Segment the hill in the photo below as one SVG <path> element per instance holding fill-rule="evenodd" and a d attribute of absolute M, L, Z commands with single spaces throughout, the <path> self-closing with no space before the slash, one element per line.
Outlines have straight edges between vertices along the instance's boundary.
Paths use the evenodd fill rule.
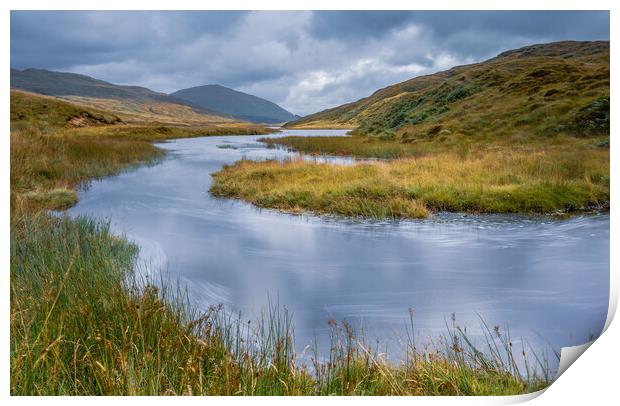
<path fill-rule="evenodd" d="M 287 122 L 299 118 L 276 104 L 267 100 L 219 85 L 206 85 L 179 90 L 170 95 L 176 98 L 181 99 L 206 109 L 243 120 L 260 123 L 278 123 Z"/>
<path fill-rule="evenodd" d="M 144 87 L 118 85 L 83 75 L 73 73 L 57 72 L 41 69 L 27 69 L 22 71 L 11 69 L 11 88 L 44 95 L 56 97 L 85 106 L 108 111 L 117 114 L 126 121 L 157 121 L 170 124 L 190 124 L 195 125 L 219 123 L 231 123 L 240 121 L 227 117 L 223 117 L 205 108 L 194 105 L 187 101 L 175 98 L 163 93 L 156 92 Z"/>
<path fill-rule="evenodd" d="M 308 128 L 350 127 L 356 129 L 353 133 L 408 142 L 431 140 L 436 142 L 487 141 L 512 138 L 519 139 L 544 138 L 562 133 L 579 136 L 609 134 L 609 42 L 584 42 L 566 41 L 532 46 L 505 52 L 487 61 L 453 68 L 442 72 L 414 78 L 379 90 L 366 98 L 304 117 L 299 120 L 288 123 L 287 127 Z"/>

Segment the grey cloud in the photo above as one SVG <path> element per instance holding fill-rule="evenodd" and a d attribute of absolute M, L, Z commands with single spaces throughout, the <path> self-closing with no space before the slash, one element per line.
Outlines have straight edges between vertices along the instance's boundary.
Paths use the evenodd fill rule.
<path fill-rule="evenodd" d="M 27 12 L 12 11 L 11 16 L 11 67 L 19 69 L 34 67 L 83 73 L 116 83 L 143 85 L 159 91 L 170 92 L 181 88 L 211 83 L 217 83 L 268 98 L 297 114 L 305 114 L 364 97 L 378 88 L 419 75 L 461 64 L 487 59 L 505 50 L 533 43 L 570 39 L 582 40 L 609 39 L 609 12 L 526 12 L 455 11 L 333 12 Z"/>
<path fill-rule="evenodd" d="M 407 11 L 325 11 L 314 15 L 311 31 L 314 36 L 318 38 L 345 38 L 355 41 L 359 41 L 371 37 L 380 37 L 393 30 L 397 29 L 402 26 L 411 21 L 413 12 Z"/>

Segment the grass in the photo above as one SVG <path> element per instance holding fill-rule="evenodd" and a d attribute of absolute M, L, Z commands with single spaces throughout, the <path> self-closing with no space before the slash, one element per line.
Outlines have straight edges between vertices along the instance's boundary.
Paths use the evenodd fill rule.
<path fill-rule="evenodd" d="M 250 323 L 218 306 L 201 313 L 189 305 L 182 289 L 174 289 L 164 280 L 154 284 L 134 274 L 137 247 L 110 233 L 106 224 L 85 218 L 72 219 L 47 215 L 47 209 L 65 209 L 76 202 L 75 185 L 88 179 L 104 176 L 156 159 L 162 153 L 150 143 L 154 140 L 224 131 L 239 132 L 235 129 L 119 125 L 109 113 L 87 110 L 48 98 L 20 100 L 24 96 L 12 94 L 11 128 L 10 337 L 10 392 L 14 395 L 322 395 L 500 395 L 524 393 L 544 388 L 551 382 L 544 362 L 518 369 L 509 335 L 495 331 L 494 337 L 489 330 L 482 348 L 477 348 L 457 325 L 448 326 L 446 336 L 432 347 L 417 349 L 413 340 L 407 341 L 406 358 L 400 363 L 390 363 L 345 324 L 330 321 L 332 345 L 328 354 L 313 354 L 310 360 L 299 358 L 294 349 L 294 330 L 286 309 L 271 304 L 260 319 Z M 86 127 L 73 127 L 76 117 L 86 118 Z"/>
<path fill-rule="evenodd" d="M 262 138 L 258 140 L 265 143 L 270 147 L 275 148 L 281 146 L 287 147 L 291 150 L 313 155 L 325 155 L 352 156 L 360 158 L 369 158 L 390 159 L 421 155 L 424 152 L 416 145 L 406 144 L 391 140 L 382 140 L 356 136 L 351 137 L 333 136 L 310 136 L 306 137 L 298 136 L 287 136 L 289 137 L 271 138 Z"/>
<path fill-rule="evenodd" d="M 558 148 L 503 149 L 471 151 L 466 153 L 441 152 L 385 162 L 373 162 L 344 166 L 298 160 L 284 161 L 240 161 L 214 174 L 211 192 L 218 196 L 240 198 L 261 207 L 274 208 L 292 212 L 306 211 L 373 218 L 424 218 L 437 211 L 485 213 L 552 213 L 605 208 L 609 207 L 609 150 L 594 147 L 577 149 L 567 146 Z M 330 146 L 339 144 L 333 139 L 324 141 Z"/>
<path fill-rule="evenodd" d="M 158 101 L 112 99 L 78 96 L 62 96 L 62 99 L 78 104 L 87 108 L 92 108 L 104 110 L 115 114 L 126 122 L 152 122 L 170 125 L 212 125 L 221 124 L 238 125 L 239 121 L 226 117 L 196 112 L 192 107 L 180 104 Z"/>
<path fill-rule="evenodd" d="M 407 342 L 405 359 L 400 363 L 389 363 L 347 325 L 331 321 L 331 349 L 323 360 L 318 353 L 302 360 L 294 350 L 294 333 L 289 314 L 276 304 L 271 304 L 260 319 L 250 323 L 220 307 L 213 307 L 201 313 L 188 306 L 182 291 L 169 289 L 167 283 L 146 284 L 132 273 L 138 248 L 110 234 L 106 225 L 84 218 L 74 220 L 36 215 L 11 219 L 11 395 L 382 395 L 501 395 L 521 393 L 542 389 L 550 382 L 543 363 L 518 370 L 509 335 L 489 332 L 483 348 L 476 348 L 458 325 L 448 326 L 446 336 L 431 348 L 417 349 L 412 339 Z"/>

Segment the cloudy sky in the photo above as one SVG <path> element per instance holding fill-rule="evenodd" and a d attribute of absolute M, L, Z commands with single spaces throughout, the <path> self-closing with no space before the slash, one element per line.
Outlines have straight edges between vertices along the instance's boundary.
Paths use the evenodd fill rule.
<path fill-rule="evenodd" d="M 359 99 L 382 87 L 420 75 L 462 64 L 484 60 L 506 50 L 530 44 L 563 40 L 609 40 L 609 12 L 357 12 L 263 11 L 259 12 L 11 12 L 11 68 L 22 69 L 32 67 L 80 73 L 115 83 L 141 85 L 164 93 L 199 85 L 216 83 L 272 100 L 292 112 L 303 115 Z"/>

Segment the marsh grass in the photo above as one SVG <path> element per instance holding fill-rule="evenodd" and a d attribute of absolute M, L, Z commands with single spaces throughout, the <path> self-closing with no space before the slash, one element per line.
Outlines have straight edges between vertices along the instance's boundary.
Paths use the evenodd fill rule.
<path fill-rule="evenodd" d="M 266 143 L 268 147 L 286 147 L 291 150 L 313 155 L 323 155 L 352 156 L 362 158 L 368 158 L 391 159 L 418 156 L 425 154 L 425 149 L 395 141 L 384 141 L 377 139 L 356 136 L 352 137 L 348 136 L 344 137 L 339 136 L 329 137 L 312 137 L 288 136 L 290 137 L 270 138 L 261 138 L 259 141 Z"/>
<path fill-rule="evenodd" d="M 11 232 L 11 393 L 15 395 L 208 395 L 389 395 L 500 395 L 522 393 L 543 388 L 550 382 L 542 363 L 539 368 L 517 369 L 509 338 L 502 335 L 487 341 L 491 351 L 476 347 L 459 326 L 452 325 L 435 347 L 418 350 L 412 342 L 408 345 L 406 361 L 389 364 L 384 355 L 373 349 L 345 323 L 329 321 L 331 344 L 327 354 L 312 353 L 309 360 L 297 356 L 290 313 L 276 301 L 269 304 L 259 319 L 250 322 L 220 306 L 212 306 L 203 312 L 191 307 L 183 290 L 165 282 L 153 285 L 133 273 L 137 248 L 123 239 L 111 235 L 106 224 L 83 218 L 73 220 L 39 214 L 13 217 Z"/>
<path fill-rule="evenodd" d="M 447 152 L 385 162 L 360 163 L 348 166 L 309 162 L 299 159 L 282 162 L 274 161 L 240 161 L 213 174 L 212 193 L 218 196 L 244 199 L 258 206 L 296 212 L 303 211 L 375 218 L 426 218 L 431 212 L 444 211 L 483 213 L 553 213 L 605 208 L 609 206 L 609 151 L 594 148 L 575 150 L 568 148 L 549 149 L 472 151 L 465 153 Z"/>
<path fill-rule="evenodd" d="M 468 138 L 455 136 L 443 141 L 433 140 L 422 140 L 407 142 L 397 139 L 388 139 L 358 135 L 351 136 L 329 136 L 313 137 L 291 136 L 274 138 L 264 137 L 257 140 L 265 143 L 270 148 L 285 148 L 292 151 L 313 155 L 348 156 L 360 158 L 394 159 L 407 158 L 416 158 L 439 153 L 452 153 L 457 155 L 461 158 L 466 158 L 470 151 L 521 151 L 565 149 L 582 150 L 596 149 L 609 151 L 609 136 L 605 135 L 596 137 L 580 138 L 569 136 L 555 136 L 549 139 L 539 140 L 525 139 L 517 136 L 485 141 L 475 141 Z"/>

